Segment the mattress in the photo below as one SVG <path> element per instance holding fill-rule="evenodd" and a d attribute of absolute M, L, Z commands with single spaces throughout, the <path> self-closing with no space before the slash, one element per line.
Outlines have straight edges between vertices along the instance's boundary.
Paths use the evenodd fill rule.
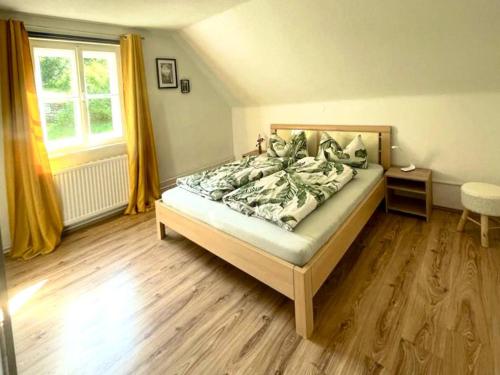
<path fill-rule="evenodd" d="M 369 164 L 368 169 L 358 169 L 358 175 L 340 191 L 318 208 L 301 222 L 293 232 L 286 231 L 274 224 L 258 218 L 246 216 L 229 208 L 222 203 L 209 200 L 179 187 L 168 190 L 162 194 L 162 200 L 164 204 L 237 238 L 249 243 L 262 250 L 298 266 L 304 266 L 336 231 L 381 178 L 383 174 L 383 167 L 377 164 Z"/>

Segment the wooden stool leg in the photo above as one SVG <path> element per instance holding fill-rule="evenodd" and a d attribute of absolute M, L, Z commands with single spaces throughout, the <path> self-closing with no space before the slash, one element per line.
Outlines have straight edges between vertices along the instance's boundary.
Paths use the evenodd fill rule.
<path fill-rule="evenodd" d="M 482 247 L 489 247 L 488 232 L 488 216 L 484 215 L 481 215 L 481 243 Z"/>
<path fill-rule="evenodd" d="M 462 232 L 464 229 L 469 214 L 469 210 L 465 208 L 464 209 L 457 227 L 457 231 Z"/>

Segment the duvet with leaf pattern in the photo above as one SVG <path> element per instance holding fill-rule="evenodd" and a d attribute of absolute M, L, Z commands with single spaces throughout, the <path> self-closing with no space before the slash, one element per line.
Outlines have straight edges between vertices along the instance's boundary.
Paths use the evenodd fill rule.
<path fill-rule="evenodd" d="M 323 160 L 316 160 L 312 157 L 306 157 L 296 162 L 286 169 L 247 184 L 224 196 L 223 201 L 229 207 L 244 214 L 261 218 L 276 224 L 290 232 L 308 215 L 324 202 L 344 187 L 356 174 L 356 170 L 347 165 Z"/>
<path fill-rule="evenodd" d="M 265 155 L 247 157 L 221 166 L 183 177 L 177 179 L 177 185 L 187 190 L 215 201 L 220 200 L 226 194 L 248 183 L 282 170 L 288 166 L 289 162 L 289 158 L 281 157 L 270 157 Z"/>

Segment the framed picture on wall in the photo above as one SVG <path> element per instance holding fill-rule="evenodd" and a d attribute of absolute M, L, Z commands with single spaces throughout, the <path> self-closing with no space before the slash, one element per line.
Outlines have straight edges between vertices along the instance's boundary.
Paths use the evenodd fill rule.
<path fill-rule="evenodd" d="M 190 81 L 187 79 L 182 79 L 180 80 L 181 88 L 181 93 L 182 93 L 186 94 L 190 92 Z"/>
<path fill-rule="evenodd" d="M 177 88 L 178 86 L 177 70 L 176 63 L 176 59 L 170 58 L 156 58 L 157 67 L 158 87 L 159 89 L 170 88 Z"/>

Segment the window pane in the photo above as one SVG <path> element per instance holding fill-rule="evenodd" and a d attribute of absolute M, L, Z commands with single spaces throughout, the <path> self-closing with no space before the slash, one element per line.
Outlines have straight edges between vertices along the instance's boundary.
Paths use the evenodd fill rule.
<path fill-rule="evenodd" d="M 114 52 L 94 51 L 86 50 L 82 52 L 83 58 L 85 85 L 86 92 L 88 95 L 101 94 L 118 94 L 118 87 L 116 55 Z"/>
<path fill-rule="evenodd" d="M 77 87 L 76 65 L 75 54 L 73 50 L 67 49 L 35 48 L 34 51 L 36 65 L 35 69 L 38 93 L 43 96 L 59 97 L 70 95 L 74 95 L 78 92 Z"/>
<path fill-rule="evenodd" d="M 91 134 L 99 134 L 113 131 L 113 126 L 112 105 L 111 98 L 105 98 L 101 99 L 90 99 L 88 102 L 88 107 L 90 124 Z"/>
<path fill-rule="evenodd" d="M 67 93 L 71 92 L 71 63 L 68 58 L 60 57 L 52 57 L 42 56 L 40 59 L 40 64 L 42 79 L 42 86 L 44 91 L 49 91 Z"/>
<path fill-rule="evenodd" d="M 84 57 L 85 82 L 86 88 L 86 92 L 89 94 L 109 94 L 110 90 L 109 67 L 108 60 L 104 58 L 92 57 Z"/>
<path fill-rule="evenodd" d="M 73 101 L 66 101 L 68 102 L 46 103 L 45 102 L 43 110 L 45 119 L 47 138 L 48 141 L 58 141 L 69 138 L 74 138 L 77 134 L 75 118 L 75 110 Z"/>

